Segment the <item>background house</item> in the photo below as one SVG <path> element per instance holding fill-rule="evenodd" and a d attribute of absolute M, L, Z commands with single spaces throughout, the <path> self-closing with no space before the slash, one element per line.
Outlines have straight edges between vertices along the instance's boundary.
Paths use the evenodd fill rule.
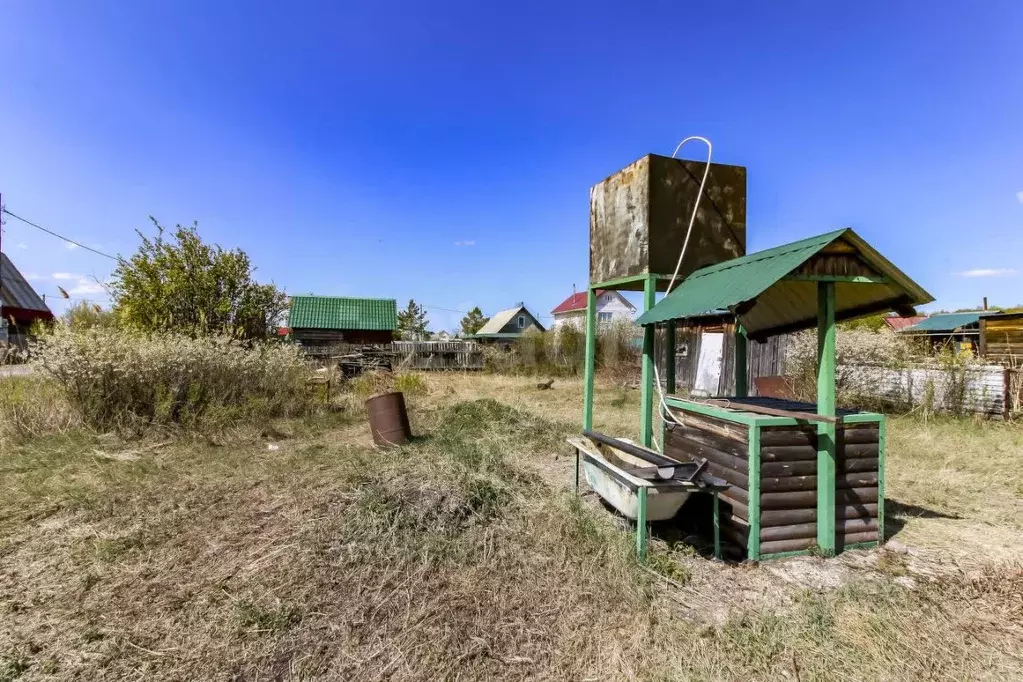
<path fill-rule="evenodd" d="M 919 323 L 927 319 L 927 316 L 921 316 L 903 317 L 893 314 L 884 317 L 884 322 L 887 328 L 893 331 L 898 332 L 902 331 Z"/>
<path fill-rule="evenodd" d="M 485 342 L 504 342 L 509 343 L 517 339 L 530 328 L 534 328 L 542 332 L 546 330 L 537 319 L 522 303 L 515 307 L 495 313 L 483 327 L 475 334 L 469 336 L 469 338 Z"/>
<path fill-rule="evenodd" d="M 55 317 L 42 298 L 29 284 L 25 277 L 20 273 L 6 254 L 0 253 L 0 321 L 0 343 L 9 343 L 20 346 L 25 342 L 29 329 L 35 321 L 50 321 Z"/>
<path fill-rule="evenodd" d="M 637 309 L 617 291 L 596 290 L 596 297 L 597 323 L 607 323 L 620 320 L 632 321 Z M 554 328 L 566 324 L 573 324 L 581 328 L 585 326 L 585 317 L 587 301 L 586 291 L 573 294 L 551 311 L 554 318 Z"/>
<path fill-rule="evenodd" d="M 899 334 L 926 339 L 932 346 L 937 347 L 950 344 L 953 351 L 970 350 L 977 352 L 980 338 L 980 319 L 995 314 L 994 311 L 970 311 L 964 312 L 934 314 L 911 326 L 902 329 Z"/>
<path fill-rule="evenodd" d="M 397 308 L 395 299 L 339 297 L 309 295 L 290 297 L 289 330 L 294 340 L 305 346 L 322 346 L 340 343 L 391 343 L 397 328 Z"/>

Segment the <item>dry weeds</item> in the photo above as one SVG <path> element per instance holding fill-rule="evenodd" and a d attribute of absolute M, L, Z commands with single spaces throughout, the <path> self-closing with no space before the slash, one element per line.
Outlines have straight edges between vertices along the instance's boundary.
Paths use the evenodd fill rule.
<path fill-rule="evenodd" d="M 640 571 L 632 558 L 631 537 L 601 508 L 566 491 L 572 464 L 562 443 L 580 417 L 580 383 L 558 378 L 551 391 L 536 391 L 534 379 L 453 375 L 427 377 L 428 393 L 412 400 L 415 443 L 396 451 L 373 450 L 361 413 L 354 409 L 223 437 L 222 443 L 132 443 L 81 433 L 29 441 L 0 455 L 0 680 L 69 679 L 237 680 L 374 679 L 1011 679 L 1023 676 L 1023 573 L 1020 568 L 1019 472 L 1005 473 L 1019 453 L 1019 427 L 892 420 L 889 479 L 899 531 L 887 550 L 849 553 L 835 560 L 805 558 L 754 566 L 720 565 L 658 540 L 654 565 L 672 574 L 681 589 Z M 603 386 L 598 395 L 598 427 L 628 435 L 636 429 L 637 392 Z M 951 439 L 957 448 L 937 458 L 929 444 Z M 975 536 L 965 554 L 950 551 L 964 533 Z M 979 530 L 984 523 L 1001 544 L 986 548 Z M 943 497 L 926 484 L 928 472 L 940 474 Z M 987 517 L 985 498 L 999 513 Z"/>

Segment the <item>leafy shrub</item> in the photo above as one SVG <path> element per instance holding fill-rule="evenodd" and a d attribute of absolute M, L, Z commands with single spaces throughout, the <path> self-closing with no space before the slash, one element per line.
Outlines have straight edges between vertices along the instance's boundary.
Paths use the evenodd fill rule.
<path fill-rule="evenodd" d="M 33 362 L 43 375 L 53 379 L 62 395 L 86 425 L 105 430 L 141 430 L 151 425 L 177 425 L 200 428 L 216 428 L 241 419 L 289 416 L 303 412 L 311 402 L 305 385 L 309 373 L 296 347 L 269 343 L 243 343 L 224 337 L 193 338 L 174 334 L 149 334 L 99 327 L 75 330 L 60 326 L 39 341 Z"/>

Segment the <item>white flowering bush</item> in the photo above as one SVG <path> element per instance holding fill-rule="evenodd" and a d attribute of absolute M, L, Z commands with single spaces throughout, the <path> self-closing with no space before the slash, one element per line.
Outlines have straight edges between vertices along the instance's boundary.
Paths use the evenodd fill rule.
<path fill-rule="evenodd" d="M 40 372 L 52 378 L 85 424 L 102 429 L 141 430 L 153 425 L 181 425 L 187 427 L 218 427 L 236 420 L 295 415 L 307 408 L 310 400 L 305 386 L 309 371 L 295 347 L 271 343 L 243 343 L 224 337 L 190 337 L 173 334 L 146 334 L 101 327 L 75 329 L 59 326 L 40 340 L 32 361 Z"/>

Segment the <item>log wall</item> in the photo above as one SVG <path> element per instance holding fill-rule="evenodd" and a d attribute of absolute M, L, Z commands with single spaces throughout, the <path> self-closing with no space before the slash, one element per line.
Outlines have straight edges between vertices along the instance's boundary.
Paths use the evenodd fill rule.
<path fill-rule="evenodd" d="M 665 434 L 665 455 L 684 461 L 705 458 L 710 473 L 726 480 L 732 486 L 720 495 L 720 516 L 722 540 L 746 557 L 751 529 L 759 535 L 759 556 L 808 549 L 817 542 L 817 434 L 815 426 L 758 426 L 760 444 L 759 471 L 750 472 L 749 453 L 749 427 L 722 419 L 685 412 L 682 424 L 675 425 Z M 879 423 L 838 424 L 836 451 L 836 550 L 852 544 L 877 541 L 880 537 L 879 467 L 882 462 Z M 750 518 L 750 476 L 756 476 L 759 484 L 759 510 L 755 519 Z"/>
<path fill-rule="evenodd" d="M 761 427 L 761 448 L 760 485 L 761 493 L 760 534 L 760 551 L 762 555 L 807 549 L 816 542 L 817 534 L 817 435 L 815 426 L 766 427 Z M 875 423 L 839 424 L 836 447 L 836 546 L 839 550 L 846 545 L 879 540 L 879 511 L 878 492 L 880 449 L 879 426 Z"/>
<path fill-rule="evenodd" d="M 707 458 L 707 470 L 712 474 L 726 480 L 732 487 L 719 495 L 719 507 L 722 541 L 738 550 L 740 556 L 745 556 L 749 533 L 748 510 L 748 441 L 749 431 L 748 427 L 721 419 L 686 412 L 683 416 L 683 424 L 673 426 L 665 435 L 665 455 L 684 461 L 702 458 Z"/>

